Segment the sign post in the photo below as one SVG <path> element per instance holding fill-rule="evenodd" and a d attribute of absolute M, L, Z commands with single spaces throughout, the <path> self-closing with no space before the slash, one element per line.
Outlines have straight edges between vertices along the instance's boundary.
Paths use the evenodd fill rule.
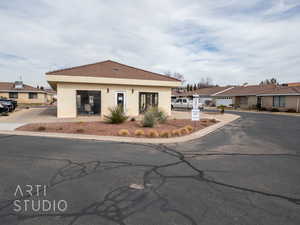
<path fill-rule="evenodd" d="M 199 121 L 200 119 L 199 101 L 199 95 L 193 95 L 193 108 L 191 112 L 191 120 L 194 121 Z"/>

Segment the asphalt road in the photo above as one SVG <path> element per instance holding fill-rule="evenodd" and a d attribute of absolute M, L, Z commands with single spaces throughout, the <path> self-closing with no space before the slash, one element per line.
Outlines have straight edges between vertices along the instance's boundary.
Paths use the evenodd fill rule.
<path fill-rule="evenodd" d="M 300 117 L 245 113 L 241 113 L 240 119 L 201 139 L 186 143 L 174 145 L 153 145 L 117 143 L 16 136 L 0 136 L 0 224 L 7 225 L 15 224 L 30 225 L 64 225 L 71 224 L 78 225 L 115 224 L 138 225 L 188 225 L 193 224 L 248 225 L 279 225 L 300 224 Z M 37 184 L 46 185 L 46 190 L 42 189 L 29 188 Z"/>

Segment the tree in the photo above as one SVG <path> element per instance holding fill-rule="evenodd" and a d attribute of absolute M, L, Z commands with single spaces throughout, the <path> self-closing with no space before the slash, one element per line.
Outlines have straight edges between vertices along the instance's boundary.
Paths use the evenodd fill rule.
<path fill-rule="evenodd" d="M 175 78 L 179 80 L 183 83 L 186 81 L 183 74 L 176 72 L 166 71 L 164 74 L 167 76 Z"/>
<path fill-rule="evenodd" d="M 209 77 L 205 77 L 207 78 L 201 78 L 201 79 L 197 86 L 199 88 L 197 89 L 204 88 L 212 87 L 214 86 L 211 78 Z"/>
<path fill-rule="evenodd" d="M 270 79 L 265 79 L 265 80 L 260 82 L 260 85 L 263 85 L 276 84 L 274 85 L 278 84 L 277 79 L 276 78 L 272 78 Z"/>

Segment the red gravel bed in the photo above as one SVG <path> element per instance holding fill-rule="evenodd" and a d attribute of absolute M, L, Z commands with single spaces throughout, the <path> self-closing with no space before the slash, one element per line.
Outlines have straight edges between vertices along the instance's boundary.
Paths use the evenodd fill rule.
<path fill-rule="evenodd" d="M 96 122 L 70 122 L 48 123 L 38 123 L 28 124 L 20 127 L 15 130 L 22 131 L 41 132 L 64 133 L 70 133 L 95 135 L 104 136 L 118 136 L 119 129 L 127 129 L 132 137 L 136 137 L 134 133 L 136 129 L 142 130 L 146 133 L 150 130 L 155 130 L 159 132 L 166 131 L 171 131 L 175 129 L 183 128 L 185 126 L 189 125 L 193 127 L 193 132 L 197 131 L 204 128 L 217 123 L 216 121 L 205 119 L 196 122 L 185 119 L 176 119 L 168 120 L 166 123 L 157 125 L 153 128 L 148 128 L 142 127 L 139 121 L 128 121 L 121 124 L 110 124 L 102 121 Z"/>

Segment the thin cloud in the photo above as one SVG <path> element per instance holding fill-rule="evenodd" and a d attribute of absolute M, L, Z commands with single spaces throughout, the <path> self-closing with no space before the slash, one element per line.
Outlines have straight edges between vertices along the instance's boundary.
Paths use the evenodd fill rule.
<path fill-rule="evenodd" d="M 298 81 L 300 65 L 300 31 L 295 28 L 300 26 L 299 9 L 299 1 L 264 0 L 242 1 L 235 0 L 199 1 L 195 0 L 187 1 L 178 0 L 155 1 L 104 1 L 90 0 L 84 1 L 34 0 L 28 1 L 13 0 L 0 2 L 0 28 L 3 32 L 0 37 L 0 81 L 17 80 L 21 73 L 25 82 L 35 85 L 46 85 L 44 73 L 50 70 L 110 59 L 134 66 L 158 72 L 172 71 L 183 73 L 188 81 L 197 82 L 203 77 L 211 77 L 215 83 L 222 85 L 231 84 L 238 84 L 246 82 L 257 83 L 262 80 L 274 76 L 282 82 Z"/>

